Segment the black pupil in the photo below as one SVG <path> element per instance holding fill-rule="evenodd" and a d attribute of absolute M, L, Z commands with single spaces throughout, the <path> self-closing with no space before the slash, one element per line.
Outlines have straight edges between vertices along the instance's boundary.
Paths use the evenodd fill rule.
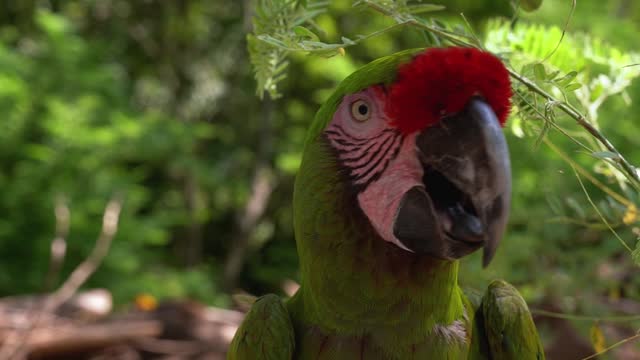
<path fill-rule="evenodd" d="M 366 115 L 368 112 L 368 106 L 364 104 L 362 104 L 358 106 L 358 111 L 360 115 Z"/>

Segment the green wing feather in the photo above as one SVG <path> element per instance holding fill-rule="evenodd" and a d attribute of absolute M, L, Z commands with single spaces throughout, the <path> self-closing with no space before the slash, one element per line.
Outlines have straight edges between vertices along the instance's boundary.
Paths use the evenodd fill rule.
<path fill-rule="evenodd" d="M 472 344 L 471 359 L 482 359 L 505 360 L 509 359 L 534 360 L 541 360 L 545 359 L 544 351 L 534 323 L 529 310 L 524 300 L 514 287 L 502 280 L 495 280 L 489 286 L 476 313 L 474 332 L 474 340 Z"/>
<path fill-rule="evenodd" d="M 227 360 L 287 360 L 292 359 L 295 343 L 294 332 L 290 316 L 281 299 L 277 295 L 270 294 L 258 298 L 246 316 L 243 322 L 235 334 L 227 354 Z"/>

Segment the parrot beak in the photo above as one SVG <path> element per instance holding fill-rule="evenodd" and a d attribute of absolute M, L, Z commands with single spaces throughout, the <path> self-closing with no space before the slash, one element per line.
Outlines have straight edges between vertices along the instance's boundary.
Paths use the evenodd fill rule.
<path fill-rule="evenodd" d="M 416 148 L 424 170 L 423 180 L 424 188 L 416 186 L 405 193 L 400 203 L 394 223 L 394 234 L 409 250 L 445 259 L 458 259 L 484 246 L 483 266 L 487 266 L 494 255 L 507 223 L 511 196 L 511 173 L 508 147 L 497 117 L 489 105 L 482 98 L 473 97 L 462 112 L 442 119 L 439 123 L 424 130 L 416 138 Z"/>

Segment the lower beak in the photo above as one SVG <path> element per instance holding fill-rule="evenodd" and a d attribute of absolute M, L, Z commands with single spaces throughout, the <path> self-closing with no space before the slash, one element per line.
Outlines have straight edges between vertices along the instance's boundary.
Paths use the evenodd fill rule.
<path fill-rule="evenodd" d="M 424 171 L 423 180 L 424 188 L 416 186 L 404 194 L 394 222 L 394 235 L 410 250 L 444 259 L 458 259 L 484 246 L 483 266 L 487 266 L 492 258 L 505 229 L 508 218 L 511 194 L 511 177 L 510 162 L 507 144 L 498 120 L 491 107 L 479 98 L 473 98 L 462 112 L 443 119 L 437 124 L 426 129 L 416 137 L 416 146 Z"/>

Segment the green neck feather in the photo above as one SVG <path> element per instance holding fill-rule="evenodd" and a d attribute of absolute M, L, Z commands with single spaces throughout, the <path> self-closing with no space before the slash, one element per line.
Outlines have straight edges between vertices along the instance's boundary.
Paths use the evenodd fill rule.
<path fill-rule="evenodd" d="M 435 325 L 448 325 L 463 317 L 464 307 L 460 289 L 457 284 L 458 261 L 443 261 L 407 252 L 381 239 L 375 232 L 362 212 L 356 205 L 355 196 L 344 183 L 330 150 L 320 138 L 308 142 L 296 183 L 294 195 L 294 211 L 297 245 L 302 275 L 302 287 L 295 301 L 304 305 L 301 310 L 306 321 L 327 331 L 343 334 L 379 334 L 383 338 L 393 339 L 410 343 L 419 341 L 431 332 Z"/>

